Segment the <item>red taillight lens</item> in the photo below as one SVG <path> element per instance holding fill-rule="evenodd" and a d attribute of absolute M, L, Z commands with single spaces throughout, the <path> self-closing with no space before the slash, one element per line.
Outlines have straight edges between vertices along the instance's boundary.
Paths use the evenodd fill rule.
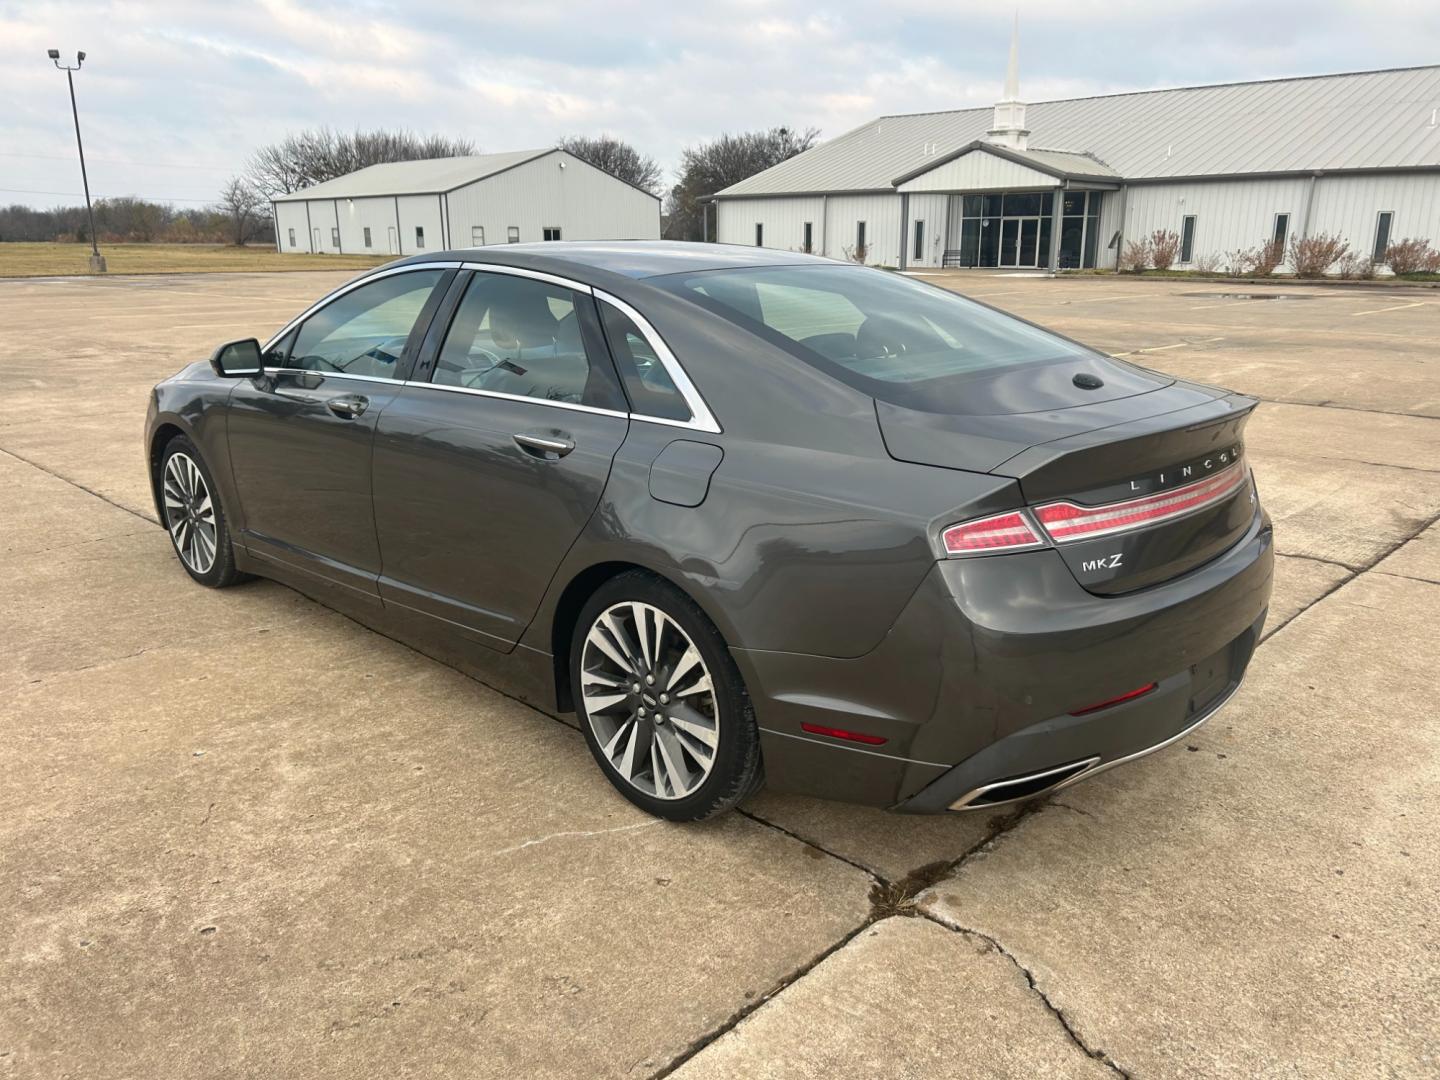
<path fill-rule="evenodd" d="M 951 556 L 1014 550 L 1045 545 L 1026 515 L 1017 510 L 951 526 L 944 531 L 943 539 L 946 550 Z"/>
<path fill-rule="evenodd" d="M 1068 715 L 1075 716 L 1081 716 L 1114 706 L 1143 696 L 1157 688 L 1157 683 L 1153 682 L 1114 698 L 1073 711 Z"/>
<path fill-rule="evenodd" d="M 801 723 L 802 730 L 808 733 L 820 735 L 871 745 L 882 745 L 888 741 L 886 737 L 856 732 L 810 723 Z"/>
<path fill-rule="evenodd" d="M 1242 460 L 1214 475 L 1183 487 L 1127 501 L 1095 507 L 1086 507 L 1067 502 L 1058 502 L 1038 507 L 1035 512 L 1040 522 L 1055 542 L 1060 543 L 1091 538 L 1148 526 L 1188 514 L 1220 502 L 1234 494 L 1245 484 L 1248 472 Z"/>

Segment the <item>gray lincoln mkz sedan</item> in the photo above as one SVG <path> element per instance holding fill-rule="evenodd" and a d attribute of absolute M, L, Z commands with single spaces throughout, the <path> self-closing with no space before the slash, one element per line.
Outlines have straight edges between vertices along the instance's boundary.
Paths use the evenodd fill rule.
<path fill-rule="evenodd" d="M 1254 400 L 1140 369 L 958 295 L 891 273 L 763 248 L 664 243 L 549 243 L 446 252 L 397 261 L 335 290 L 266 343 L 234 341 L 154 388 L 145 438 L 155 502 L 186 571 L 204 586 L 228 586 L 248 572 L 278 579 L 553 713 L 574 711 L 601 771 L 630 800 L 657 816 L 692 821 L 729 808 L 760 785 L 920 813 L 994 806 L 1047 793 L 1176 741 L 1215 712 L 1238 687 L 1264 620 L 1272 579 L 1272 533 L 1245 459 L 1243 434 Z"/>

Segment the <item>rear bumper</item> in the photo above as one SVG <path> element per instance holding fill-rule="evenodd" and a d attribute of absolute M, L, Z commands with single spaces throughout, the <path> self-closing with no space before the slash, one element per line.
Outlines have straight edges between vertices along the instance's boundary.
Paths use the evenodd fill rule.
<path fill-rule="evenodd" d="M 1159 747 L 1212 712 L 1241 679 L 1264 622 L 1273 574 L 1272 531 L 1264 512 L 1258 512 L 1242 540 L 1217 558 L 1179 578 L 1122 596 L 1100 598 L 1082 589 L 1055 550 L 937 563 L 880 645 L 865 656 L 845 660 L 787 653 L 734 650 L 760 722 L 767 780 L 772 788 L 922 813 L 942 811 L 988 783 L 1084 762 L 1058 778 L 1061 783 Z M 884 737 L 884 745 L 864 748 L 802 731 L 805 723 Z M 1144 697 L 1077 718 L 1070 713 L 1154 681 L 1158 687 Z"/>
<path fill-rule="evenodd" d="M 1174 744 L 1208 720 L 1226 704 L 1241 685 L 1264 622 L 1264 612 L 1255 623 L 1215 657 L 1167 678 L 1145 697 L 1082 716 L 1065 716 L 1038 723 L 1000 740 L 950 770 L 894 809 L 912 813 L 995 808 L 1061 790 L 1113 767 L 1144 757 Z"/>

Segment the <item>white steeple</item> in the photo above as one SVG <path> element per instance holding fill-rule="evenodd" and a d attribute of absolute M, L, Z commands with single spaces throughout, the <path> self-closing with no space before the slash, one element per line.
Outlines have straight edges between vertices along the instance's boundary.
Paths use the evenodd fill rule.
<path fill-rule="evenodd" d="M 986 134 L 989 142 L 1021 150 L 1027 148 L 1029 131 L 1025 127 L 1026 105 L 1019 100 L 1019 36 L 1017 11 L 1013 25 L 1003 99 L 996 104 L 994 111 L 993 128 Z"/>

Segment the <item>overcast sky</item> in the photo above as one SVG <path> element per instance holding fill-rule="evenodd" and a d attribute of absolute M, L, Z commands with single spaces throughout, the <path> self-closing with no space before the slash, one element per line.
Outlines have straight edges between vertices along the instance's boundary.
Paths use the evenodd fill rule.
<path fill-rule="evenodd" d="M 612 132 L 673 169 L 682 146 L 725 132 L 782 124 L 817 127 L 828 138 L 882 114 L 992 105 L 1001 90 L 1012 16 L 1020 16 L 1022 98 L 1035 101 L 1125 90 L 1440 63 L 1440 1 L 1328 2 L 1321 0 L 1026 0 L 1007 2 L 896 0 L 816 4 L 811 0 L 640 0 L 587 4 L 523 0 L 341 4 L 292 0 L 118 0 L 101 3 L 0 0 L 0 202 L 45 206 L 79 202 L 80 185 L 64 77 L 45 59 L 46 48 L 89 53 L 76 85 L 94 195 L 137 195 L 194 205 L 211 200 L 227 175 L 241 171 L 250 149 L 307 126 L 403 128 L 472 137 L 485 152 L 546 146 L 563 134 Z"/>

